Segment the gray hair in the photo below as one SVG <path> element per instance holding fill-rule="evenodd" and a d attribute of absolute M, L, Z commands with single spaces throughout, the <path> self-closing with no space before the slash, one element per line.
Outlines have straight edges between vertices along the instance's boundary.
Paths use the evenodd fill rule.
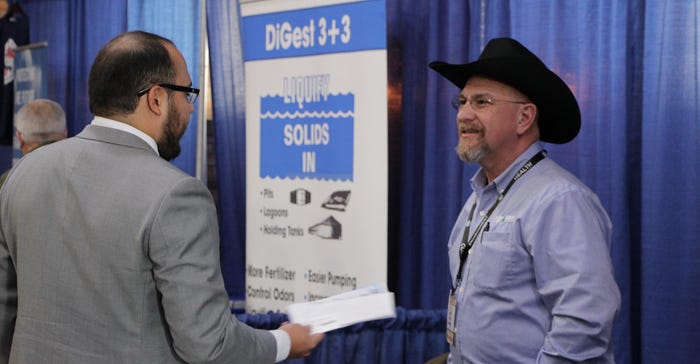
<path fill-rule="evenodd" d="M 19 110 L 15 116 L 15 129 L 21 133 L 24 140 L 28 142 L 39 143 L 49 142 L 55 140 L 60 136 L 64 136 L 66 132 L 66 116 L 61 106 L 57 103 L 51 100 L 45 99 L 37 99 L 26 104 Z"/>

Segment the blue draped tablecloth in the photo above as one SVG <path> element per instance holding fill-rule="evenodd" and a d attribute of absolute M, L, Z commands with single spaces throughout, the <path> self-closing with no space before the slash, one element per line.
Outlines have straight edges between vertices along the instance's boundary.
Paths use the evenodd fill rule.
<path fill-rule="evenodd" d="M 386 364 L 407 363 L 405 364 L 422 363 L 449 350 L 445 338 L 446 310 L 410 310 L 397 307 L 395 318 L 365 322 L 326 333 L 325 338 L 309 357 L 301 359 L 291 359 L 283 362 L 292 364 L 309 363 L 349 363 L 366 364 L 379 363 Z M 253 327 L 261 329 L 276 329 L 287 320 L 286 314 L 276 313 L 266 314 L 236 314 L 239 320 Z"/>

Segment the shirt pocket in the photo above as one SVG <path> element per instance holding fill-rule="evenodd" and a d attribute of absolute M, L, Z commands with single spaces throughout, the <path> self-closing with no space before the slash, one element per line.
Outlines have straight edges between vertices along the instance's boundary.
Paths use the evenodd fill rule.
<path fill-rule="evenodd" d="M 505 231 L 498 229 L 501 231 L 489 231 L 483 232 L 478 242 L 478 246 L 474 250 L 474 270 L 471 275 L 472 280 L 474 285 L 481 288 L 495 290 L 507 287 L 513 282 L 515 251 L 515 246 L 512 240 L 513 234 L 509 231 Z"/>

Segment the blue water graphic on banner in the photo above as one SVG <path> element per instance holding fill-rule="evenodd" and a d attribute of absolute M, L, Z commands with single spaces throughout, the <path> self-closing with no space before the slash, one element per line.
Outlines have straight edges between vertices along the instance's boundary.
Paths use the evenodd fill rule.
<path fill-rule="evenodd" d="M 260 123 L 260 178 L 304 178 L 338 180 L 353 180 L 354 118 L 354 94 L 341 95 L 326 95 L 324 102 L 303 104 L 286 100 L 281 96 L 269 96 L 261 97 Z"/>
<path fill-rule="evenodd" d="M 386 14 L 384 1 L 365 1 L 298 10 L 242 17 L 243 31 L 244 61 L 345 52 L 386 48 Z"/>

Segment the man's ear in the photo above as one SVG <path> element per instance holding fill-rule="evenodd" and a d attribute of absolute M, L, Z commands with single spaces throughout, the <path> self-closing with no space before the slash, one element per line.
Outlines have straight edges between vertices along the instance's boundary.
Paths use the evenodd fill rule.
<path fill-rule="evenodd" d="M 531 103 L 528 103 L 521 106 L 518 112 L 517 117 L 517 131 L 518 135 L 521 135 L 528 131 L 536 122 L 537 109 L 535 105 Z"/>
<path fill-rule="evenodd" d="M 23 145 L 24 147 L 25 142 L 22 135 L 19 131 L 20 130 L 15 130 L 15 134 L 17 141 L 18 139 L 19 148 L 22 149 Z"/>
<path fill-rule="evenodd" d="M 167 92 L 161 87 L 155 84 L 148 92 L 145 96 L 146 96 L 146 100 L 148 109 L 156 115 L 159 116 L 164 112 L 164 105 L 165 107 L 164 99 L 167 98 Z"/>

